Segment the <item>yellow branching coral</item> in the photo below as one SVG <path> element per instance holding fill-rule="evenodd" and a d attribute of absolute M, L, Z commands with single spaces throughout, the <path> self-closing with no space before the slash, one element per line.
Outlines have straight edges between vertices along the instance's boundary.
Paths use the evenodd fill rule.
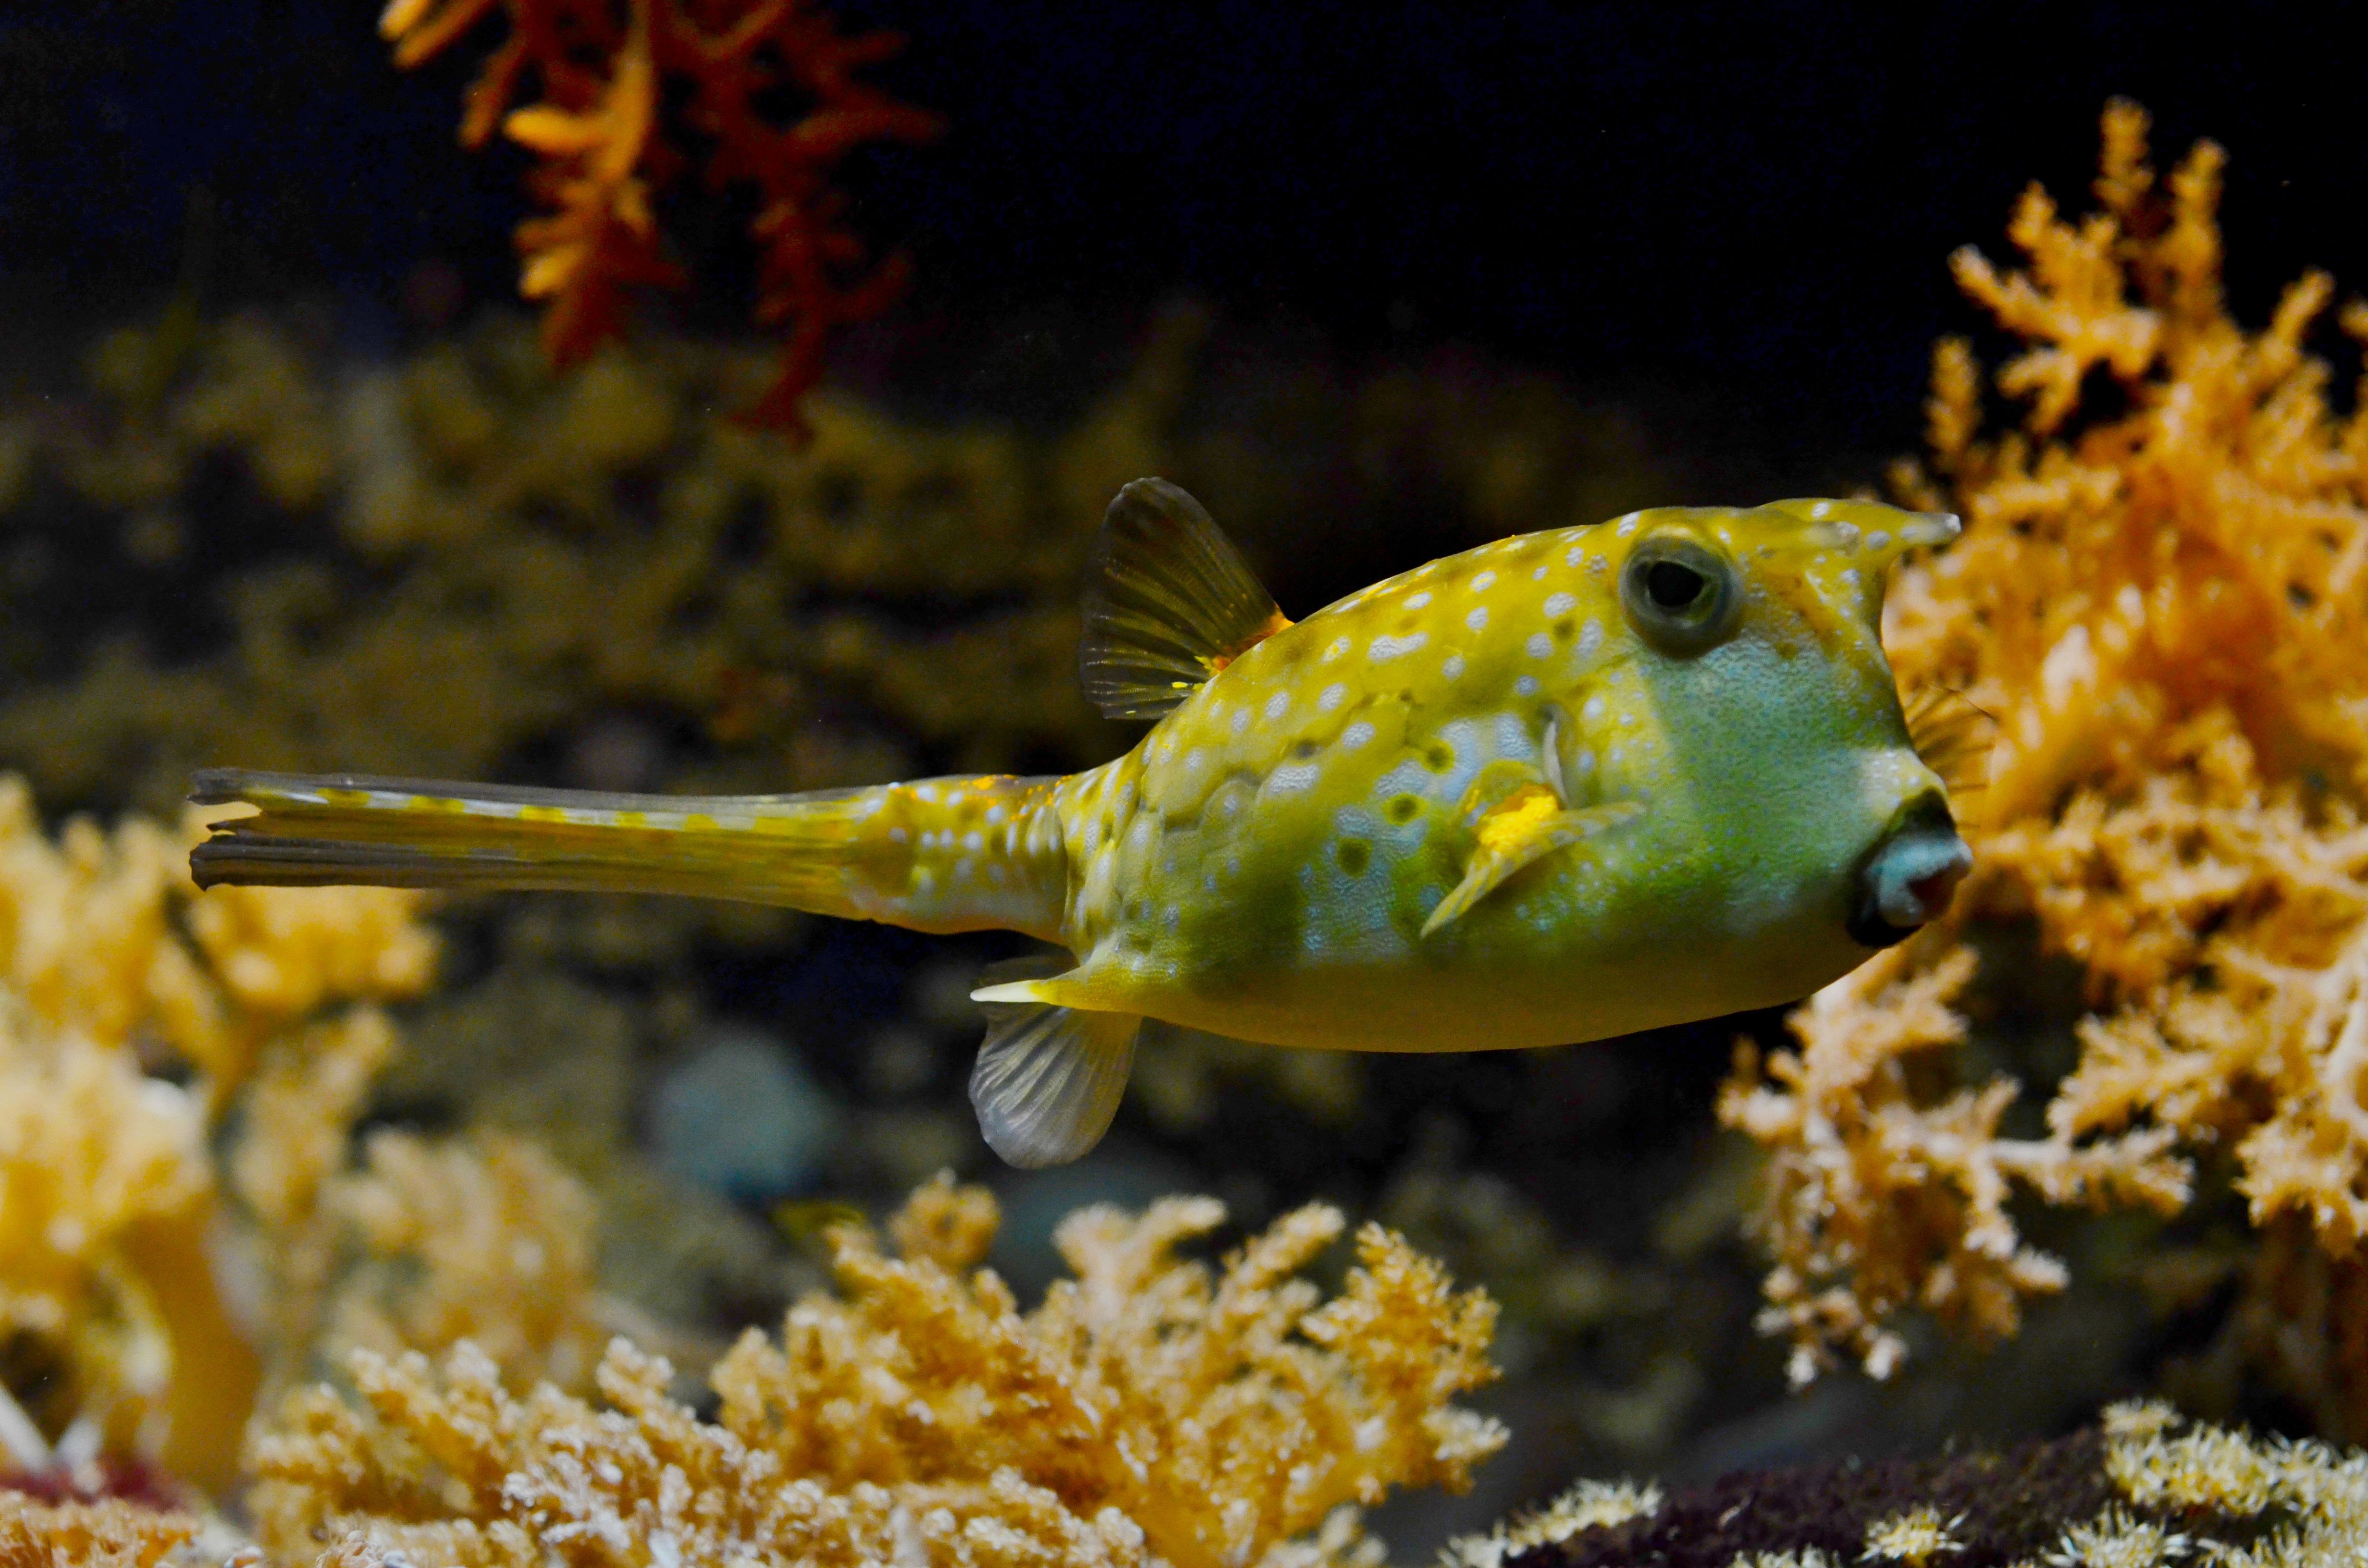
<path fill-rule="evenodd" d="M 170 1362 L 161 1354 L 169 1335 L 163 1312 L 122 1250 L 128 1235 L 144 1223 L 189 1220 L 199 1211 L 211 1187 L 199 1119 L 183 1090 L 144 1075 L 128 1056 L 74 1035 L 51 1035 L 26 1017 L 13 997 L 0 990 L 0 1337 L 26 1334 L 58 1342 L 72 1360 L 119 1369 L 127 1396 L 160 1396 Z"/>
<path fill-rule="evenodd" d="M 1138 1218 L 1099 1208 L 1071 1216 L 1058 1240 L 1076 1276 L 1024 1315 L 996 1275 L 970 1267 L 991 1233 L 991 1199 L 944 1182 L 924 1188 L 893 1227 L 907 1250 L 892 1257 L 858 1227 L 834 1233 L 842 1299 L 812 1298 L 791 1310 L 779 1345 L 752 1333 L 714 1370 L 718 1419 L 707 1424 L 666 1397 L 670 1369 L 618 1340 L 599 1368 L 602 1412 L 545 1385 L 521 1400 L 506 1392 L 491 1359 L 464 1343 L 436 1371 L 424 1357 L 352 1358 L 367 1415 L 322 1389 L 298 1395 L 254 1447 L 256 1518 L 266 1547 L 286 1559 L 330 1548 L 464 1564 L 649 1561 L 716 1565 L 752 1560 L 1041 1568 L 1045 1563 L 1315 1568 L 1374 1561 L 1356 1512 L 1400 1484 L 1463 1484 L 1504 1433 L 1451 1401 L 1491 1374 L 1483 1356 L 1494 1310 L 1479 1292 L 1454 1293 L 1439 1269 L 1374 1226 L 1359 1235 L 1360 1264 L 1331 1302 L 1293 1275 L 1341 1233 L 1341 1217 L 1318 1206 L 1285 1217 L 1214 1272 L 1175 1254 L 1223 1221 L 1213 1200 L 1167 1199 Z"/>
<path fill-rule="evenodd" d="M 1655 1515 L 1662 1505 L 1662 1493 L 1656 1485 L 1588 1479 L 1578 1482 L 1536 1511 L 1507 1520 L 1486 1533 L 1455 1538 L 1441 1551 L 1444 1568 L 1500 1568 L 1509 1558 L 1542 1547 L 1563 1544 L 1586 1530 L 1608 1528 Z"/>
<path fill-rule="evenodd" d="M 2098 211 L 2073 224 L 2033 187 L 2009 230 L 2027 266 L 2003 270 L 1968 248 L 1953 259 L 1962 287 L 2027 346 L 1989 383 L 2026 405 L 2020 429 L 1984 436 L 1984 377 L 1966 344 L 1946 341 L 1936 354 L 1929 468 L 1902 471 L 1903 490 L 1967 518 L 1956 547 L 1903 571 L 1887 607 L 1885 642 L 1905 687 L 1960 690 L 1998 722 L 1987 790 L 1965 801 L 1978 869 L 1960 917 L 2032 917 L 2046 946 L 2082 963 L 2101 1012 L 2079 1024 L 2081 1058 L 2047 1108 L 2048 1139 L 2020 1144 L 1996 1136 L 2010 1085 L 1931 1106 L 1851 1065 L 1944 1048 L 1963 1032 L 1949 1005 L 1971 961 L 1941 946 L 1872 967 L 1803 1011 L 1801 1062 L 1730 1086 L 1726 1116 L 1775 1151 L 1773 1314 L 1810 1365 L 1837 1343 L 1866 1354 L 1892 1344 L 1870 1328 L 1896 1308 L 1919 1303 L 1995 1331 L 2013 1326 L 2017 1300 L 2061 1280 L 2023 1249 L 1996 1200 L 2016 1186 L 2047 1198 L 2181 1206 L 2186 1180 L 2174 1146 L 2233 1148 L 2256 1222 L 2305 1215 L 2332 1256 L 2348 1256 L 2368 1221 L 2368 1114 L 2362 1110 L 2368 1021 L 2361 1000 L 2368 905 L 2368 415 L 2330 410 L 2328 369 L 2301 347 L 2333 289 L 2317 273 L 2288 288 L 2265 331 L 2246 333 L 2223 308 L 2216 216 L 2223 153 L 2203 143 L 2157 188 L 2140 109 L 2119 101 L 2106 109 Z M 2119 392 L 2116 407 L 2082 418 L 2082 391 L 2103 377 Z M 2355 1413 L 2368 1416 L 2368 1363 L 2352 1370 Z M 2368 335 L 2368 310 L 2352 307 L 2344 326 Z"/>
<path fill-rule="evenodd" d="M 0 1488 L 0 1568 L 155 1568 L 173 1550 L 199 1535 L 201 1522 L 191 1515 L 144 1508 L 119 1500 L 87 1503 L 48 1504 Z"/>
<path fill-rule="evenodd" d="M 439 1352 L 467 1338 L 495 1363 L 511 1388 L 546 1380 L 568 1390 L 588 1385 L 603 1336 L 593 1319 L 596 1217 L 590 1195 L 534 1143 L 497 1132 L 439 1142 L 389 1130 L 369 1138 L 365 1168 L 342 1183 L 336 1205 L 359 1233 L 370 1267 L 344 1285 L 333 1312 L 332 1344 L 367 1346 L 387 1355 L 412 1348 Z"/>
<path fill-rule="evenodd" d="M 333 1005 L 407 994 L 426 983 L 436 946 L 407 893 L 224 899 L 195 890 L 185 870 L 188 836 L 133 817 L 108 833 L 85 818 L 67 823 L 54 842 L 42 832 L 22 781 L 0 778 L 0 1335 L 30 1346 L 28 1364 L 47 1370 L 43 1415 L 96 1419 L 118 1447 L 165 1453 L 185 1474 L 221 1483 L 256 1378 L 256 1358 L 217 1287 L 210 1247 L 224 1216 L 210 1140 L 256 1060 L 271 1062 L 274 1080 L 352 1060 L 362 1082 L 393 1047 L 391 1027 L 367 1004 L 330 1014 Z M 342 1119 L 273 1116 L 270 1093 L 242 1125 L 239 1155 L 252 1165 L 277 1128 L 282 1148 L 309 1140 L 323 1168 L 343 1160 L 345 1130 L 360 1100 L 357 1085 Z M 300 1227 L 288 1221 L 319 1182 L 309 1188 L 256 1192 L 256 1219 L 292 1254 Z M 197 1070 L 188 1088 L 154 1070 L 177 1062 Z"/>
<path fill-rule="evenodd" d="M 23 781 L 0 776 L 0 977 L 41 1020 L 71 1028 L 106 1048 L 124 1047 L 141 1034 L 201 1070 L 216 1104 L 245 1076 L 263 1041 L 332 1001 L 401 997 L 422 990 L 433 972 L 437 939 L 416 918 L 421 896 L 404 890 L 358 888 L 300 890 L 257 897 L 254 890 L 196 891 L 186 871 L 188 847 L 205 829 L 193 815 L 174 834 L 149 820 L 128 818 L 111 835 L 84 817 L 67 822 L 55 844 L 43 835 Z"/>

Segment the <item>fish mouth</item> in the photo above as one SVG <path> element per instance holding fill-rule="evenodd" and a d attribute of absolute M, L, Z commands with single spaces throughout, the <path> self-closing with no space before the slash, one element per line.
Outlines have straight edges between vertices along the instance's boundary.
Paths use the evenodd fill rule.
<path fill-rule="evenodd" d="M 1929 793 L 1908 803 L 1859 864 L 1853 883 L 1852 906 L 1845 930 L 1860 945 L 1877 949 L 1898 944 L 1943 913 L 1972 864 L 1972 850 L 1959 834 L 1942 796 Z"/>

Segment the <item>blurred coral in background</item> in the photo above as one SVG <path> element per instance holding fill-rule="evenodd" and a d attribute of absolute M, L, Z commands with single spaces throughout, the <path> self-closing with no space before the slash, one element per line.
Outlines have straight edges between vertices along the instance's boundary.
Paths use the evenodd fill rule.
<path fill-rule="evenodd" d="M 694 165 L 709 187 L 753 186 L 758 204 L 750 229 L 761 250 L 755 319 L 787 334 L 778 375 L 746 415 L 750 423 L 805 434 L 799 403 L 819 378 L 825 344 L 835 326 L 877 315 L 905 287 L 908 267 L 900 255 L 875 264 L 844 218 L 845 198 L 829 185 L 839 160 L 867 141 L 927 142 L 941 130 L 940 120 L 857 79 L 856 72 L 901 50 L 901 36 L 879 31 L 842 37 L 830 15 L 800 0 L 500 0 L 509 28 L 469 91 L 460 135 L 468 147 L 483 147 L 496 129 L 541 159 L 528 185 L 547 213 L 518 225 L 522 296 L 547 301 L 541 340 L 554 365 L 575 364 L 624 328 L 631 286 L 682 287 L 685 271 L 666 256 L 654 204 Z M 390 0 L 379 24 L 404 69 L 434 58 L 497 10 L 497 0 Z M 530 79 L 543 97 L 524 108 L 509 108 Z"/>
<path fill-rule="evenodd" d="M 438 942 L 416 920 L 417 897 L 393 890 L 342 889 L 294 899 L 200 895 L 188 880 L 187 849 L 199 827 L 173 832 L 135 818 L 108 835 L 85 818 L 70 822 L 56 844 L 42 835 L 22 781 L 0 777 L 0 1339 L 20 1387 L 39 1386 L 50 1431 L 85 1423 L 109 1453 L 161 1460 L 176 1474 L 220 1487 L 268 1350 L 256 1323 L 239 1321 L 242 1301 L 290 1322 L 308 1319 L 314 1282 L 298 1259 L 319 1248 L 324 1186 L 343 1163 L 344 1132 L 360 1106 L 347 1062 L 383 1056 L 393 1037 L 375 1002 L 417 993 L 431 979 Z M 262 1113 L 243 1115 L 233 1179 L 225 1180 L 212 1155 L 245 1085 Z M 255 1244 L 249 1270 L 218 1257 L 241 1226 Z M 268 1115 L 275 1097 L 301 1101 L 302 1114 Z"/>

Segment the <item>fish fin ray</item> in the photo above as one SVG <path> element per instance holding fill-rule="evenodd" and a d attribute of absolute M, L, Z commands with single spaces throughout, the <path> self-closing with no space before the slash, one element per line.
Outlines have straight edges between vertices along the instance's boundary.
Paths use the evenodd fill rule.
<path fill-rule="evenodd" d="M 1641 814 L 1642 807 L 1634 801 L 1617 801 L 1575 809 L 1560 808 L 1554 792 L 1542 785 L 1516 791 L 1485 812 L 1476 826 L 1478 840 L 1468 859 L 1463 878 L 1427 918 L 1420 935 L 1427 937 L 1456 921 L 1520 870 L 1558 849 L 1579 844 Z"/>
<path fill-rule="evenodd" d="M 1052 983 L 1075 968 L 1074 959 L 1065 952 L 1035 952 L 989 963 L 981 970 L 977 983 L 970 994 L 971 999 L 985 1004 L 1017 1005 L 1065 1005 L 1065 1000 Z"/>
<path fill-rule="evenodd" d="M 1089 573 L 1078 665 L 1086 695 L 1105 716 L 1115 719 L 1156 719 L 1176 707 L 1234 658 L 1291 624 L 1201 505 L 1181 488 L 1155 477 L 1124 485 L 1110 506 L 1095 545 Z"/>
<path fill-rule="evenodd" d="M 1089 1152 L 1108 1130 L 1126 1086 L 1142 1019 L 1138 1015 L 1067 1007 L 1038 1002 L 989 1002 L 985 1006 L 989 1028 L 970 1079 L 971 1097 L 985 1141 L 1008 1165 L 1031 1169 L 1068 1163 Z"/>
<path fill-rule="evenodd" d="M 1998 728 L 1996 718 L 1952 687 L 1927 685 L 1907 697 L 1902 708 L 1911 742 L 1919 757 L 1936 773 L 1952 796 L 1977 792 L 1987 787 Z"/>

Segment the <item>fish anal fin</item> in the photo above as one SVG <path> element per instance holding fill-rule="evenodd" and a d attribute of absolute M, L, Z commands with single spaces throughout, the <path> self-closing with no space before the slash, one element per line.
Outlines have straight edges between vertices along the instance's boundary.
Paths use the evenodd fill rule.
<path fill-rule="evenodd" d="M 1460 918 L 1512 876 L 1551 852 L 1586 841 L 1640 814 L 1643 807 L 1633 801 L 1617 801 L 1575 809 L 1565 807 L 1557 791 L 1543 781 L 1519 786 L 1483 809 L 1474 825 L 1474 842 L 1461 881 L 1426 919 L 1421 935 L 1427 937 Z"/>
<path fill-rule="evenodd" d="M 1263 640 L 1291 625 L 1201 505 L 1184 490 L 1164 480 L 1145 477 L 1123 486 L 1108 511 L 1090 562 L 1079 670 L 1086 694 L 1107 718 L 1156 719 L 1180 704 L 1193 690 Z"/>
<path fill-rule="evenodd" d="M 971 1097 L 985 1141 L 1007 1163 L 1022 1169 L 1066 1164 L 1089 1152 L 1108 1131 L 1126 1085 L 1142 1019 L 1139 1015 L 1061 1006 L 1041 1002 L 988 1000 L 988 1031 L 970 1080 Z M 1046 982 L 1018 982 L 986 990 L 1015 990 Z"/>
<path fill-rule="evenodd" d="M 1958 692 L 1946 687 L 1926 686 L 1911 693 L 1902 704 L 1911 743 L 1920 758 L 1938 775 L 1952 796 L 1973 793 L 1987 788 L 1998 728 L 1997 719 Z"/>

